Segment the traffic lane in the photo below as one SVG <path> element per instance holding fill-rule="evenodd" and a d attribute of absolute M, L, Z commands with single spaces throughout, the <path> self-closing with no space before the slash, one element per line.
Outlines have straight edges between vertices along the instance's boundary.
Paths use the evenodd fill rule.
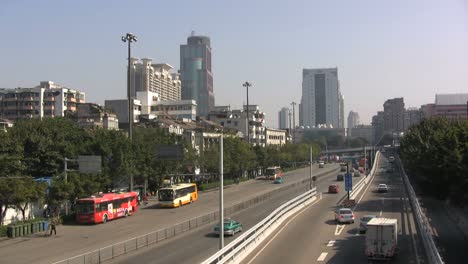
<path fill-rule="evenodd" d="M 409 205 L 401 176 L 397 173 L 385 173 L 384 170 L 379 170 L 371 185 L 363 195 L 361 200 L 355 209 L 357 223 L 346 226 L 346 230 L 332 248 L 328 252 L 327 261 L 331 263 L 348 263 L 350 258 L 357 263 L 367 263 L 367 258 L 365 255 L 365 235 L 361 235 L 358 231 L 359 223 L 358 219 L 365 215 L 375 215 L 388 218 L 394 218 L 398 220 L 398 239 L 399 251 L 391 263 L 421 263 L 415 251 L 422 252 L 414 249 L 413 239 L 416 239 L 416 229 L 413 217 Z M 389 193 L 377 193 L 377 186 L 383 182 L 389 186 Z"/>
<path fill-rule="evenodd" d="M 260 244 L 250 255 L 246 257 L 242 263 L 277 263 L 282 260 L 288 263 L 310 263 L 314 261 L 310 256 L 314 256 L 320 253 L 320 249 L 324 244 L 329 234 L 335 232 L 335 223 L 333 219 L 333 212 L 336 207 L 336 203 L 345 195 L 343 181 L 337 182 L 336 179 L 331 179 L 318 190 L 323 192 L 322 198 L 319 202 L 311 204 L 302 211 L 286 220 L 277 230 Z M 328 193 L 328 184 L 338 184 L 340 188 L 340 194 L 332 194 Z"/>
<path fill-rule="evenodd" d="M 52 238 L 38 237 L 27 237 L 15 239 L 13 243 L 3 243 L 0 247 L 0 254 L 13 263 L 50 263 L 95 250 L 102 247 L 167 227 L 179 222 L 186 220 L 211 212 L 217 208 L 217 192 L 201 193 L 200 200 L 191 205 L 175 209 L 168 209 L 140 208 L 135 215 L 109 222 L 105 224 L 91 225 L 66 225 L 58 226 L 58 235 Z M 225 197 L 227 201 L 245 200 L 278 188 L 269 181 L 253 181 L 225 188 Z M 285 178 L 291 181 L 297 181 L 309 177 L 309 169 L 305 168 L 286 173 Z M 324 171 L 316 169 L 313 172 L 318 173 Z"/>
<path fill-rule="evenodd" d="M 213 223 L 163 242 L 135 252 L 125 255 L 114 260 L 110 263 L 183 263 L 199 263 L 215 253 L 216 253 L 219 247 L 219 237 L 213 233 L 213 228 L 216 223 Z M 242 223 L 244 232 L 265 218 L 273 211 L 281 205 L 302 193 L 308 188 L 308 184 L 279 193 L 271 200 L 262 203 L 234 215 L 232 218 Z M 336 175 L 333 173 L 317 182 L 317 187 L 318 191 L 328 190 L 329 184 L 334 183 Z M 225 246 L 239 235 L 239 233 L 232 237 L 225 237 Z"/>

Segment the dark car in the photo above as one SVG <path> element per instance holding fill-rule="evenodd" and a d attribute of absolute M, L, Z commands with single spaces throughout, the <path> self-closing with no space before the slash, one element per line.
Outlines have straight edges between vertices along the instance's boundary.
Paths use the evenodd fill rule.
<path fill-rule="evenodd" d="M 337 184 L 333 184 L 329 186 L 328 191 L 330 193 L 338 193 L 339 191 L 339 186 Z"/>
<path fill-rule="evenodd" d="M 338 174 L 337 177 L 337 181 L 344 181 L 344 175 L 342 174 Z"/>

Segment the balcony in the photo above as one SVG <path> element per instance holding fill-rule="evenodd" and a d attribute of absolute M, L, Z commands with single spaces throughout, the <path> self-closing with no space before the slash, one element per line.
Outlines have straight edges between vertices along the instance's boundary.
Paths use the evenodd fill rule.
<path fill-rule="evenodd" d="M 44 101 L 55 101 L 55 97 L 53 96 L 46 96 L 45 98 L 44 96 Z"/>
<path fill-rule="evenodd" d="M 34 106 L 32 105 L 24 105 L 20 106 L 21 109 L 26 110 L 33 110 L 34 108 Z"/>
<path fill-rule="evenodd" d="M 34 101 L 34 97 L 32 96 L 22 96 L 21 99 L 21 101 Z"/>
<path fill-rule="evenodd" d="M 7 105 L 5 108 L 5 109 L 10 110 L 16 110 L 18 108 L 16 104 L 12 105 Z"/>
<path fill-rule="evenodd" d="M 70 102 L 76 102 L 77 101 L 75 97 L 67 97 L 67 101 Z"/>
<path fill-rule="evenodd" d="M 16 97 L 4 97 L 4 99 L 3 100 L 7 102 L 17 101 L 19 99 Z"/>
<path fill-rule="evenodd" d="M 50 110 L 54 110 L 55 108 L 55 106 L 53 105 L 46 105 L 45 104 L 44 109 Z"/>

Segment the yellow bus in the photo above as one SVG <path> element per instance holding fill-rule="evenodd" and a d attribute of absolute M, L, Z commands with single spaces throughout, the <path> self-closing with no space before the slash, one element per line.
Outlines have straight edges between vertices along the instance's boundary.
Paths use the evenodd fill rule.
<path fill-rule="evenodd" d="M 177 207 L 181 207 L 182 205 L 192 203 L 198 199 L 198 192 L 197 187 L 195 183 L 179 183 L 181 184 L 176 184 L 169 187 L 160 189 L 158 192 L 159 205 L 162 207 L 170 207 L 174 208 Z"/>

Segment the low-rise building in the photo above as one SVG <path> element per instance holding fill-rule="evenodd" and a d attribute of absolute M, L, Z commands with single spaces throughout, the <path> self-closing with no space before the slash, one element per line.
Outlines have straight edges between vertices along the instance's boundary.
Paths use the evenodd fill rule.
<path fill-rule="evenodd" d="M 116 114 L 106 111 L 104 107 L 94 103 L 86 103 L 77 105 L 77 110 L 73 117 L 80 127 L 99 127 L 107 129 L 115 130 L 119 129 L 118 124 L 118 120 Z"/>
<path fill-rule="evenodd" d="M 295 136 L 296 143 L 300 143 L 303 139 L 306 133 L 321 133 L 325 135 L 332 133 L 333 133 L 344 138 L 346 137 L 346 129 L 344 128 L 335 128 L 329 125 L 320 125 L 317 127 L 301 126 L 296 128 L 293 132 Z"/>
<path fill-rule="evenodd" d="M 247 105 L 241 110 L 231 110 L 230 106 L 216 106 L 214 110 L 209 113 L 208 119 L 219 124 L 223 127 L 231 129 L 241 133 L 247 141 L 247 137 L 250 133 L 250 143 L 254 145 L 264 146 L 266 145 L 265 130 L 265 113 L 261 111 L 259 105 L 249 105 L 248 112 L 250 118 L 247 118 Z M 247 125 L 247 119 L 249 120 L 249 125 Z M 249 132 L 248 134 L 247 127 L 249 127 Z"/>
<path fill-rule="evenodd" d="M 9 128 L 13 127 L 13 121 L 6 119 L 1 119 L 0 117 L 0 132 L 1 130 L 6 132 L 8 128 Z"/>
<path fill-rule="evenodd" d="M 68 88 L 50 81 L 41 81 L 38 86 L 31 88 L 0 89 L 0 117 L 12 120 L 49 117 L 62 117 L 68 112 L 75 112 L 78 104 L 85 102 L 85 93 L 80 91 Z"/>
<path fill-rule="evenodd" d="M 126 99 L 118 99 L 114 100 L 105 100 L 105 108 L 110 110 L 111 112 L 115 113 L 119 122 L 119 129 L 128 129 L 129 125 L 128 100 Z M 141 113 L 142 108 L 141 101 L 133 99 L 133 122 L 134 124 L 139 122 L 139 117 Z"/>
<path fill-rule="evenodd" d="M 373 141 L 373 129 L 372 125 L 357 125 L 357 126 L 350 128 L 348 128 L 347 136 L 350 138 L 361 138 L 365 139 L 368 143 L 372 143 Z"/>

